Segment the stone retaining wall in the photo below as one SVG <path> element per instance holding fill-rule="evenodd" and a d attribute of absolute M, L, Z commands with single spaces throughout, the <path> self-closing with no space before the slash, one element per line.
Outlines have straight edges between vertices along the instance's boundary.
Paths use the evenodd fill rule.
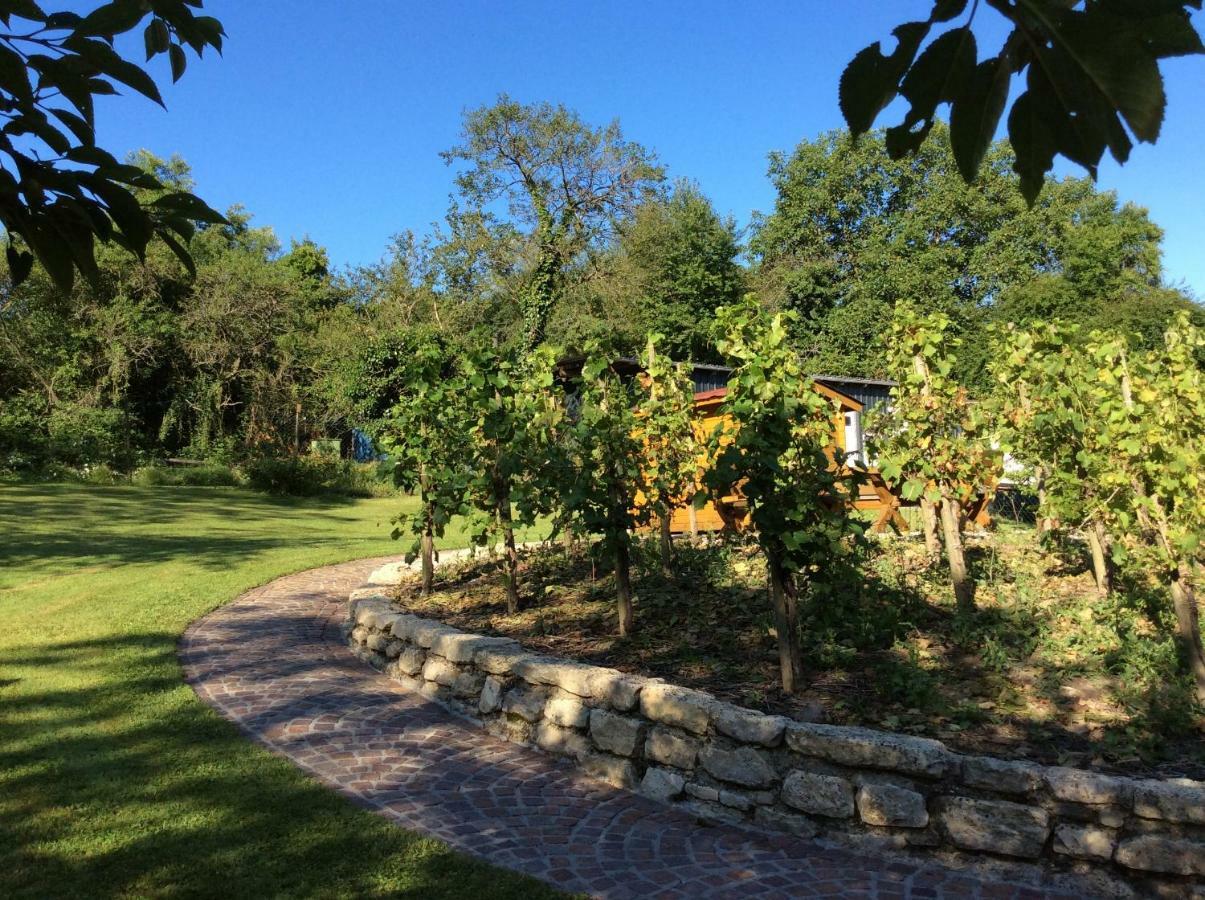
<path fill-rule="evenodd" d="M 589 775 L 683 808 L 705 819 L 745 823 L 796 834 L 892 848 L 1036 862 L 1045 868 L 1097 875 L 1148 893 L 1205 897 L 1205 782 L 1126 779 L 1080 770 L 956 754 L 939 741 L 860 728 L 802 723 L 733 706 L 704 693 L 608 669 L 534 654 L 510 639 L 476 635 L 396 610 L 383 587 L 397 581 L 397 565 L 374 572 L 369 585 L 352 592 L 345 632 L 354 653 L 401 684 L 480 720 L 489 733 L 571 758 Z"/>

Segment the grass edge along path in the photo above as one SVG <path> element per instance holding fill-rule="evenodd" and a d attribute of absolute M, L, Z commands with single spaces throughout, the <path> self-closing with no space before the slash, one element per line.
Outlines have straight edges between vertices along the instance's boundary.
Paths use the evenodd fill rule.
<path fill-rule="evenodd" d="M 274 498 L 236 489 L 107 487 L 0 482 L 0 896 L 16 898 L 163 896 L 280 897 L 473 896 L 537 898 L 556 894 L 540 882 L 469 859 L 436 841 L 414 835 L 349 802 L 257 744 L 199 700 L 184 681 L 176 653 L 178 639 L 194 618 L 284 574 L 351 559 L 398 554 L 404 547 L 388 538 L 390 517 L 408 500 L 399 498 L 352 501 Z M 464 542 L 463 530 L 451 529 L 445 547 Z"/>

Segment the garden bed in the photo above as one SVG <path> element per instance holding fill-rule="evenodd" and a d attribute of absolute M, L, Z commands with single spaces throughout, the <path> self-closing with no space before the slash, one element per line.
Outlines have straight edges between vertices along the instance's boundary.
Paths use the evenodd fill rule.
<path fill-rule="evenodd" d="M 670 580 L 658 574 L 652 546 L 639 547 L 635 635 L 617 638 L 612 577 L 597 549 L 580 547 L 568 555 L 561 547 L 525 551 L 522 568 L 525 609 L 507 616 L 496 561 L 481 557 L 440 568 L 435 593 L 422 599 L 411 581 L 398 587 L 402 608 L 475 633 L 511 636 L 529 648 L 707 691 L 736 704 L 803 720 L 874 727 L 937 738 L 959 751 L 1150 777 L 1205 777 L 1205 746 L 1187 686 L 1177 675 L 1169 628 L 1157 618 L 1171 614 L 1160 592 L 1139 582 L 1127 581 L 1120 597 L 1099 599 L 1074 542 L 1053 552 L 1037 550 L 1031 530 L 1006 526 L 1001 532 L 971 542 L 971 555 L 979 585 L 976 617 L 958 618 L 940 569 L 930 565 L 916 542 L 894 539 L 873 546 L 844 580 L 850 589 L 801 615 L 808 678 L 803 693 L 788 697 L 777 688 L 778 668 L 760 561 L 752 550 L 736 546 L 678 547 L 676 576 Z"/>

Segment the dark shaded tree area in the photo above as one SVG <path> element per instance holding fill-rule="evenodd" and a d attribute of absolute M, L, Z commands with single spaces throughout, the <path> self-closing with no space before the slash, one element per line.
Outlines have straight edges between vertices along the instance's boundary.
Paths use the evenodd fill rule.
<path fill-rule="evenodd" d="M 349 302 L 350 286 L 330 274 L 325 251 L 307 240 L 284 252 L 270 228 L 254 227 L 250 213 L 233 207 L 224 225 L 199 224 L 187 247 L 196 265 L 195 278 L 164 243 L 152 241 L 142 262 L 114 244 L 97 247 L 98 276 L 64 292 L 40 265 L 15 288 L 4 271 L 4 308 L 0 318 L 0 446 L 4 466 L 20 468 L 54 460 L 68 465 L 102 462 L 126 468 L 147 455 L 179 455 L 223 459 L 293 447 L 310 434 L 338 428 L 341 411 L 328 390 L 333 363 L 355 347 L 354 333 L 368 325 Z M 164 161 L 144 152 L 129 161 L 173 189 L 192 190 L 188 166 L 179 159 Z"/>

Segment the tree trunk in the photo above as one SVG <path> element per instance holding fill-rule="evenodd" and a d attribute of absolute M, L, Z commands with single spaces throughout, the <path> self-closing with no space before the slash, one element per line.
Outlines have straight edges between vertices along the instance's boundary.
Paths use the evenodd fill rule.
<path fill-rule="evenodd" d="M 922 515 L 922 524 L 927 554 L 935 558 L 940 555 L 940 546 L 938 534 L 938 516 L 935 505 L 932 501 L 922 497 L 920 501 L 920 507 Z"/>
<path fill-rule="evenodd" d="M 434 516 L 431 504 L 428 500 L 429 486 L 429 478 L 424 465 L 420 470 L 419 478 L 421 499 L 424 511 L 424 522 L 420 545 L 421 571 L 421 595 L 425 597 L 429 595 L 432 589 L 434 574 Z"/>
<path fill-rule="evenodd" d="M 974 583 L 969 575 L 959 527 L 960 515 L 959 502 L 949 497 L 943 499 L 941 507 L 941 521 L 946 552 L 954 593 L 959 611 L 963 613 L 973 612 L 975 588 Z"/>
<path fill-rule="evenodd" d="M 688 508 L 688 515 L 690 538 L 692 544 L 697 543 L 699 534 L 698 530 L 697 511 L 694 504 L 694 498 L 692 495 Z"/>
<path fill-rule="evenodd" d="M 1045 468 L 1040 466 L 1035 469 L 1037 484 L 1038 508 L 1035 520 L 1036 533 L 1039 540 L 1047 533 L 1053 529 L 1053 521 L 1046 515 L 1047 505 L 1047 493 L 1045 485 Z"/>
<path fill-rule="evenodd" d="M 674 576 L 672 538 L 670 512 L 667 508 L 663 508 L 659 520 L 659 544 L 661 572 L 665 578 L 670 579 Z"/>
<path fill-rule="evenodd" d="M 425 597 L 429 595 L 432 589 L 434 574 L 434 538 L 431 523 L 432 516 L 428 513 L 421 540 L 421 595 Z"/>
<path fill-rule="evenodd" d="M 1109 552 L 1110 538 L 1102 522 L 1094 521 L 1086 528 L 1086 534 L 1091 554 L 1094 576 L 1098 592 L 1102 597 L 1107 596 L 1111 590 L 1111 574 L 1109 560 Z"/>
<path fill-rule="evenodd" d="M 511 616 L 520 611 L 520 599 L 518 591 L 518 557 L 514 533 L 512 510 L 509 495 L 509 487 L 504 484 L 496 484 L 495 493 L 497 499 L 496 516 L 498 525 L 503 538 L 504 552 L 503 583 L 506 595 L 507 611 Z"/>
<path fill-rule="evenodd" d="M 1180 560 L 1171 574 L 1170 588 L 1177 620 L 1177 630 L 1176 639 L 1182 658 L 1195 682 L 1195 691 L 1198 702 L 1205 704 L 1205 650 L 1202 643 L 1198 609 L 1191 579 L 1191 565 Z"/>
<path fill-rule="evenodd" d="M 633 630 L 633 618 L 632 595 L 630 572 L 630 552 L 626 533 L 619 536 L 616 540 L 614 550 L 614 565 L 616 580 L 619 636 L 628 636 Z"/>
<path fill-rule="evenodd" d="M 785 694 L 794 694 L 801 687 L 802 671 L 802 660 L 798 634 L 798 611 L 796 591 L 792 576 L 773 555 L 768 560 L 769 588 L 777 637 L 782 687 Z"/>

